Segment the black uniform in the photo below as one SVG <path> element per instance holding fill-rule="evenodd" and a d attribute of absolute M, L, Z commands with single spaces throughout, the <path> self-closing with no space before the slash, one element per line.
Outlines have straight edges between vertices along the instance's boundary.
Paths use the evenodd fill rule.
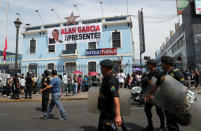
<path fill-rule="evenodd" d="M 15 76 L 14 78 L 13 76 L 13 81 L 14 83 L 12 87 L 13 94 L 12 98 L 17 99 L 19 99 L 19 80 L 17 76 Z"/>
<path fill-rule="evenodd" d="M 112 73 L 108 76 L 103 78 L 99 93 L 98 102 L 98 108 L 101 112 L 99 119 L 98 131 L 116 131 L 117 129 L 115 125 L 114 119 L 116 114 L 115 112 L 114 97 L 119 97 L 119 90 L 118 83 L 117 83 L 115 78 Z M 114 128 L 112 129 L 111 123 L 112 124 L 114 125 Z"/>
<path fill-rule="evenodd" d="M 99 119 L 98 130 L 99 131 L 117 131 L 117 128 L 114 119 L 116 115 L 115 108 L 114 97 L 119 97 L 119 88 L 117 79 L 113 76 L 112 71 L 111 73 L 103 78 L 102 81 L 100 88 L 98 99 L 98 108 L 101 112 Z M 100 62 L 101 68 L 105 68 L 112 69 L 113 66 L 113 62 L 109 59 L 107 59 Z M 122 124 L 121 126 L 123 131 L 127 131 L 127 130 L 124 124 L 123 119 L 121 116 L 122 120 Z"/>
<path fill-rule="evenodd" d="M 152 114 L 151 110 L 154 105 L 153 104 L 151 101 L 147 101 L 145 104 L 144 109 L 145 112 L 147 117 L 148 125 L 145 129 L 141 130 L 143 131 L 148 130 L 153 130 L 152 115 Z M 161 129 L 165 129 L 165 121 L 164 123 L 165 118 L 163 109 L 161 107 L 155 106 L 157 114 L 158 114 L 160 121 L 160 125 L 161 123 L 160 127 Z M 160 71 L 157 69 L 153 70 L 155 71 L 149 72 L 148 77 L 148 81 L 152 79 L 152 77 L 156 77 L 158 79 L 160 76 Z"/>
<path fill-rule="evenodd" d="M 32 78 L 30 74 L 28 74 L 25 79 L 26 81 L 26 87 L 25 94 L 25 98 L 27 98 L 28 94 L 30 99 L 32 98 L 32 87 L 33 83 Z"/>
<path fill-rule="evenodd" d="M 180 122 L 178 118 L 172 113 L 165 110 L 164 109 L 164 114 L 165 112 L 167 126 L 169 131 L 179 131 L 178 121 L 179 122 Z M 178 69 L 174 69 L 172 68 L 169 72 L 163 71 L 161 74 L 160 78 L 162 78 L 162 76 L 167 75 L 169 75 L 173 77 L 177 80 L 181 82 L 182 84 L 187 85 L 187 82 L 186 84 L 185 79 L 183 73 Z M 163 81 L 164 80 L 160 79 L 157 81 L 157 85 L 160 85 Z"/>
<path fill-rule="evenodd" d="M 42 92 L 42 111 L 46 111 L 48 106 L 49 98 L 49 96 L 50 90 L 48 89 Z M 42 89 L 45 88 L 44 82 L 45 83 L 49 85 L 50 83 L 50 78 L 48 76 L 44 76 L 42 79 Z"/>

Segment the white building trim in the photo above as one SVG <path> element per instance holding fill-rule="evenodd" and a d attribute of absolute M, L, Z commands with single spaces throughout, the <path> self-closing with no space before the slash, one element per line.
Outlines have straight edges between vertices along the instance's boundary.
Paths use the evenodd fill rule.
<path fill-rule="evenodd" d="M 81 56 L 77 57 L 77 59 L 81 59 L 94 58 L 101 58 L 116 57 L 121 57 L 119 56 L 125 57 L 132 56 L 132 54 L 120 54 L 118 55 L 107 55 L 93 56 Z M 67 57 L 62 57 L 52 58 L 48 58 L 34 59 L 25 59 L 20 62 L 25 62 L 40 61 L 44 61 L 55 60 L 68 59 L 72 59 L 71 56 L 65 56 Z"/>

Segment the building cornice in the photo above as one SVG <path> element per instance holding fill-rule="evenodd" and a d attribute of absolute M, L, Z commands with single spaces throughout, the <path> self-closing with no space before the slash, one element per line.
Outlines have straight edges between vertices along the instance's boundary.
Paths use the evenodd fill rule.
<path fill-rule="evenodd" d="M 101 22 L 103 26 L 116 26 L 130 24 L 132 25 L 131 16 L 129 15 L 125 16 L 121 16 L 111 17 L 100 18 L 94 19 L 89 19 L 86 21 L 95 20 L 101 19 Z M 57 28 L 66 27 L 62 25 L 65 23 L 64 22 L 60 23 L 55 23 L 42 25 L 36 26 L 27 26 L 23 28 L 25 30 L 21 33 L 24 35 L 27 35 L 41 33 L 41 31 L 43 35 L 43 33 L 47 33 L 48 29 L 49 29 L 51 28 L 46 29 L 43 27 L 47 26 L 60 25 L 60 27 L 51 27 L 53 28 Z M 126 19 L 125 20 L 111 21 L 105 21 L 106 19 L 111 18 L 120 18 L 122 17 L 126 17 Z M 26 31 L 27 28 L 37 28 L 38 26 L 38 29 Z M 80 22 L 82 22 L 81 20 Z M 90 24 L 92 24 L 91 22 Z M 103 30 L 105 30 L 104 28 Z"/>
<path fill-rule="evenodd" d="M 24 59 L 20 61 L 22 62 L 26 62 L 41 61 L 46 61 L 55 60 L 70 59 L 74 58 L 75 59 L 75 57 L 74 56 L 70 57 L 72 56 L 62 56 L 64 57 L 51 58 L 47 58 L 33 59 Z M 132 54 L 121 54 L 117 55 L 107 55 L 103 56 L 105 55 L 95 56 L 78 56 L 76 59 L 80 59 L 95 58 L 102 58 L 115 57 L 119 57 L 124 56 L 122 57 L 132 56 Z"/>

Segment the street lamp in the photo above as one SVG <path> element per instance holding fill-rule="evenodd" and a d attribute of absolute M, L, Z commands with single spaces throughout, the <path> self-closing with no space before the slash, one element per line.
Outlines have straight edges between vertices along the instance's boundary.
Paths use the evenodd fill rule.
<path fill-rule="evenodd" d="M 17 64 L 18 56 L 18 44 L 19 30 L 20 26 L 22 23 L 18 17 L 14 22 L 14 23 L 16 27 L 16 48 L 15 61 L 15 72 L 16 74 L 18 69 L 17 66 L 18 62 Z"/>

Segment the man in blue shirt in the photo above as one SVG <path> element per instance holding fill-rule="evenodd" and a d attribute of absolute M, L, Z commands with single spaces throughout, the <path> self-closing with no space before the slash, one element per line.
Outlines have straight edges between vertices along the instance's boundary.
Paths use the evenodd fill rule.
<path fill-rule="evenodd" d="M 52 99 L 46 112 L 42 115 L 43 119 L 47 119 L 49 116 L 52 110 L 56 103 L 56 106 L 60 112 L 61 116 L 60 120 L 65 120 L 67 116 L 65 111 L 64 108 L 61 103 L 60 98 L 62 95 L 62 90 L 61 86 L 62 82 L 60 78 L 57 76 L 57 72 L 56 70 L 52 70 L 52 75 L 53 79 L 51 81 L 49 85 L 46 83 L 44 83 L 45 86 L 47 86 L 39 91 L 42 92 L 48 89 L 52 89 L 51 90 L 50 92 L 52 93 Z"/>

